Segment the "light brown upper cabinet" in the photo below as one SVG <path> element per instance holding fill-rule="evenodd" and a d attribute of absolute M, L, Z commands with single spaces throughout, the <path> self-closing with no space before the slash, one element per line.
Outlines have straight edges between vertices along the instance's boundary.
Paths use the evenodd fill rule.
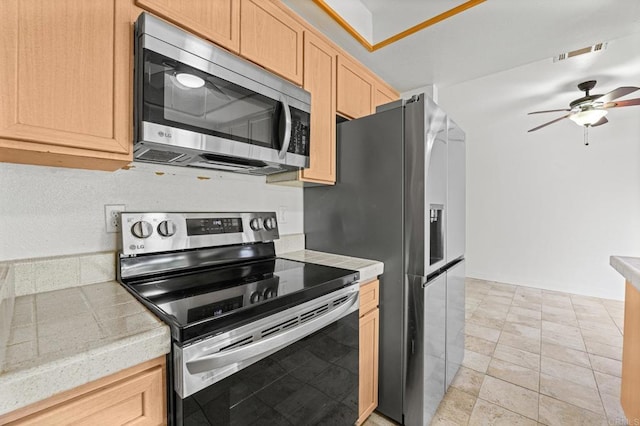
<path fill-rule="evenodd" d="M 131 2 L 116 0 L 60 0 L 52 1 L 30 0 L 2 0 L 0 4 L 0 15 L 3 20 L 0 41 L 0 161 L 91 169 L 116 170 L 132 160 L 132 64 L 133 28 L 131 24 Z"/>
<path fill-rule="evenodd" d="M 336 109 L 336 67 L 337 51 L 318 37 L 309 32 L 305 32 L 304 39 L 304 88 L 311 93 L 311 102 L 310 167 L 302 171 L 302 180 L 310 182 L 334 184 L 336 179 L 336 123 L 335 119 Z"/>
<path fill-rule="evenodd" d="M 304 29 L 302 25 L 291 17 L 283 10 L 270 1 L 266 0 L 241 0 L 241 29 L 240 54 L 250 60 L 286 78 L 299 85 L 303 84 L 303 35 Z"/>
<path fill-rule="evenodd" d="M 375 107 L 397 100 L 399 97 L 397 93 L 391 89 L 379 82 L 375 86 L 375 97 L 374 99 L 375 103 L 374 110 L 375 112 Z"/>
<path fill-rule="evenodd" d="M 349 118 L 357 118 L 371 114 L 374 110 L 374 82 L 368 71 L 362 66 L 351 61 L 343 56 L 338 56 L 337 65 L 337 112 Z"/>
<path fill-rule="evenodd" d="M 216 43 L 234 52 L 238 52 L 240 47 L 240 0 L 136 0 L 137 5 L 193 33 Z"/>

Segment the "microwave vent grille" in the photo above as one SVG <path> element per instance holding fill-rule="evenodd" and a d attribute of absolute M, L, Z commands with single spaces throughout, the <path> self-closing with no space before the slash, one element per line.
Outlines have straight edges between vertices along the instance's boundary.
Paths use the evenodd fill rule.
<path fill-rule="evenodd" d="M 155 162 L 164 163 L 168 163 L 176 161 L 180 159 L 186 155 L 186 154 L 167 151 L 156 150 L 154 149 L 150 149 L 140 154 L 136 155 L 136 159 Z"/>
<path fill-rule="evenodd" d="M 259 169 L 254 170 L 250 170 L 247 172 L 253 174 L 264 175 L 278 173 L 284 171 L 281 167 L 275 166 L 266 166 Z"/>

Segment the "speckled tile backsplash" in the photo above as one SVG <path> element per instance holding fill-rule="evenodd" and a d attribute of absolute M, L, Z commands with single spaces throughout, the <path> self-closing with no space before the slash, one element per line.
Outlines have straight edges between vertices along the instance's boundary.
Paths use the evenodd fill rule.
<path fill-rule="evenodd" d="M 15 297 L 13 271 L 9 264 L 0 264 L 0 372 L 4 369 L 6 354 L 6 350 L 9 338 L 13 314 Z"/>
<path fill-rule="evenodd" d="M 305 246 L 305 234 L 291 234 L 289 235 L 281 235 L 279 239 L 274 241 L 276 253 L 279 256 L 285 253 L 293 252 L 297 251 L 304 250 Z"/>
<path fill-rule="evenodd" d="M 21 296 L 109 281 L 116 280 L 116 252 L 104 252 L 83 255 L 78 255 L 18 260 L 11 263 L 15 276 L 15 296 Z M 303 250 L 305 242 L 304 234 L 282 235 L 279 240 L 275 241 L 276 252 L 278 255 L 289 252 Z"/>
<path fill-rule="evenodd" d="M 115 263 L 115 252 L 104 252 L 84 255 L 67 256 L 32 259 L 25 259 L 12 262 L 15 278 L 15 295 L 20 296 L 103 282 L 116 280 Z"/>

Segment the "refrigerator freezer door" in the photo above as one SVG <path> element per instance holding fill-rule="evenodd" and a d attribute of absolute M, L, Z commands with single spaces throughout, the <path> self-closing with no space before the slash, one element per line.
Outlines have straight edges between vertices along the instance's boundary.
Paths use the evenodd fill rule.
<path fill-rule="evenodd" d="M 404 212 L 403 193 L 404 165 L 402 143 L 403 126 L 402 107 L 393 109 L 338 125 L 338 143 L 337 147 L 338 173 L 336 185 L 304 188 L 304 223 L 307 248 L 333 253 L 384 261 L 384 273 L 380 280 L 379 406 L 377 410 L 398 422 L 402 423 L 402 403 L 404 384 L 404 311 L 403 216 Z"/>
<path fill-rule="evenodd" d="M 446 343 L 446 272 L 426 282 L 426 277 L 416 276 L 407 276 L 408 296 L 408 317 L 407 362 L 406 388 L 404 413 L 406 426 L 420 426 L 428 424 L 435 413 L 444 394 L 445 389 Z"/>
<path fill-rule="evenodd" d="M 449 388 L 462 363 L 464 355 L 465 323 L 465 262 L 463 260 L 447 270 L 446 315 L 446 386 L 445 390 Z"/>
<path fill-rule="evenodd" d="M 445 112 L 441 109 L 429 98 L 425 97 L 425 111 L 424 115 L 425 125 L 424 142 L 426 146 L 425 171 L 425 209 L 430 213 L 425 216 L 427 233 L 425 237 L 425 242 L 427 253 L 425 260 L 427 267 L 425 276 L 446 265 L 447 261 L 445 257 L 448 243 L 447 228 L 447 220 L 449 207 L 447 203 L 447 118 Z"/>
<path fill-rule="evenodd" d="M 430 99 L 421 94 L 420 100 L 406 104 L 405 130 L 405 238 L 407 273 L 418 276 L 426 276 L 447 264 L 446 260 L 447 164 L 447 118 L 445 112 Z"/>
<path fill-rule="evenodd" d="M 449 263 L 463 256 L 465 252 L 465 181 L 466 177 L 465 146 L 465 134 L 454 121 L 449 120 L 447 150 L 447 192 L 446 231 L 447 238 L 446 249 L 446 262 Z"/>

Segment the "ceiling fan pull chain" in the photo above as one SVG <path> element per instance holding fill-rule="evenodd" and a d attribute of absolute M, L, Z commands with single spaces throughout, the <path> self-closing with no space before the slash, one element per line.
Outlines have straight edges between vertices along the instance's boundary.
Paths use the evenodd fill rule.
<path fill-rule="evenodd" d="M 584 128 L 584 143 L 587 147 L 589 145 L 588 136 L 588 130 L 589 126 L 585 125 Z"/>

